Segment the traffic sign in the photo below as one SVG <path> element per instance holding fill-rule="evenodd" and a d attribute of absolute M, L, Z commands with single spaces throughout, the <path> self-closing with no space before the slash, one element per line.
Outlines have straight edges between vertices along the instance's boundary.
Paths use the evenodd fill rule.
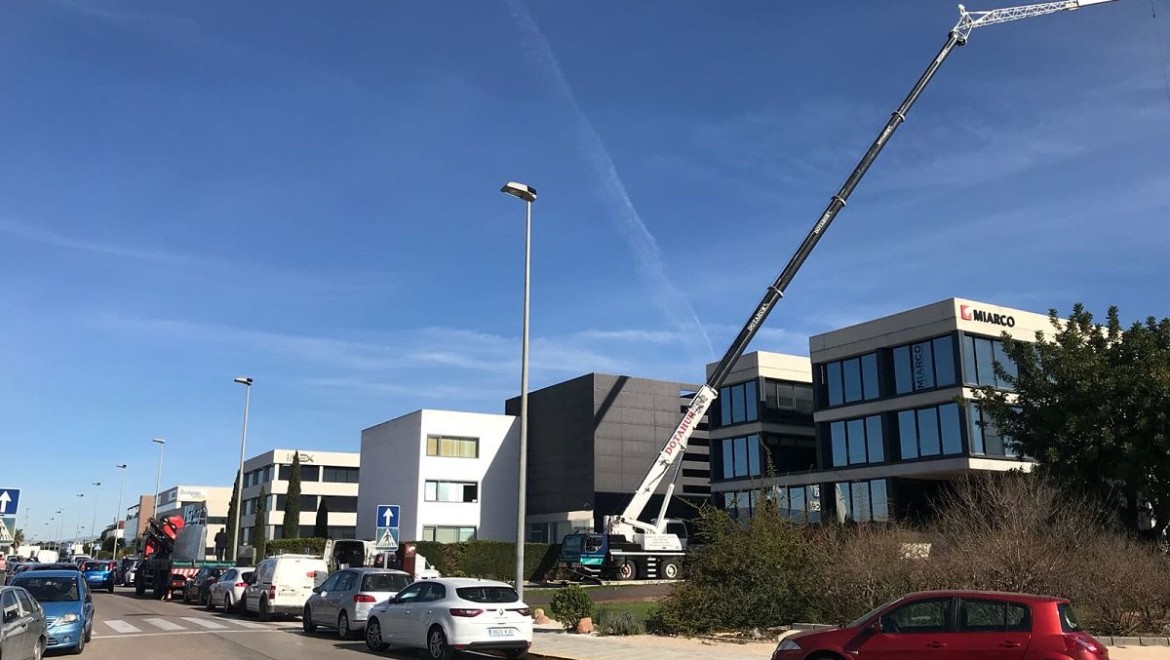
<path fill-rule="evenodd" d="M 15 516 L 19 509 L 20 489 L 10 489 L 0 488 L 0 516 Z"/>
<path fill-rule="evenodd" d="M 399 528 L 399 522 L 400 505 L 377 505 L 377 513 L 376 524 L 378 527 Z"/>
<path fill-rule="evenodd" d="M 399 544 L 400 530 L 396 527 L 376 527 L 375 546 L 376 550 L 385 551 L 392 551 L 397 550 Z"/>
<path fill-rule="evenodd" d="M 16 518 L 13 516 L 0 517 L 0 547 L 5 547 L 13 544 L 16 527 Z"/>

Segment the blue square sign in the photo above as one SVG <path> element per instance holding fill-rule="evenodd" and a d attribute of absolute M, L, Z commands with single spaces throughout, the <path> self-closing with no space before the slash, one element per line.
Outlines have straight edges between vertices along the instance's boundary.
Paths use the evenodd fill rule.
<path fill-rule="evenodd" d="M 377 505 L 376 527 L 395 528 L 399 528 L 399 521 L 400 505 Z"/>
<path fill-rule="evenodd" d="M 15 516 L 18 512 L 19 507 L 20 489 L 4 488 L 0 488 L 0 516 Z"/>

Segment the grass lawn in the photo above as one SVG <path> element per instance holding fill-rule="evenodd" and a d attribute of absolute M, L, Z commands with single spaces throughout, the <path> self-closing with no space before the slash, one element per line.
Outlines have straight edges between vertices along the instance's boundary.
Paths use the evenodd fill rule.
<path fill-rule="evenodd" d="M 610 612 L 630 612 L 635 618 L 644 623 L 648 618 L 652 610 L 657 606 L 657 602 L 618 602 L 616 603 L 600 603 L 595 606 L 598 611 L 603 610 Z"/>

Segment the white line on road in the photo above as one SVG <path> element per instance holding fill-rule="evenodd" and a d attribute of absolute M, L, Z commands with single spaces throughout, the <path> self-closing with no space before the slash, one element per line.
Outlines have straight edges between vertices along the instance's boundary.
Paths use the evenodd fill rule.
<path fill-rule="evenodd" d="M 137 633 L 142 632 L 140 628 L 121 620 L 108 620 L 103 622 L 116 632 L 125 634 L 126 633 Z"/>
<path fill-rule="evenodd" d="M 165 631 L 174 631 L 185 630 L 185 628 L 175 623 L 162 618 L 143 618 L 142 621 Z"/>
<path fill-rule="evenodd" d="M 221 619 L 224 621 L 249 629 L 271 629 L 272 626 L 261 623 L 254 622 L 237 619 Z"/>
<path fill-rule="evenodd" d="M 226 629 L 226 626 L 212 619 L 195 617 L 179 617 L 184 621 L 209 629 Z"/>

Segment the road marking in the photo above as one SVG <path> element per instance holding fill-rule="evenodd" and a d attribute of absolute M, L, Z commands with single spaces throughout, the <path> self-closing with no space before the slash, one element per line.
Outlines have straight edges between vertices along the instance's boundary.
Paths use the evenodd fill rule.
<path fill-rule="evenodd" d="M 184 627 L 162 618 L 143 618 L 142 621 L 165 631 L 176 631 L 185 630 Z"/>
<path fill-rule="evenodd" d="M 184 621 L 209 629 L 226 629 L 226 626 L 212 619 L 193 617 L 179 617 Z"/>
<path fill-rule="evenodd" d="M 142 632 L 140 628 L 121 620 L 109 620 L 104 622 L 108 626 L 116 632 L 125 634 L 126 633 L 137 633 Z"/>
<path fill-rule="evenodd" d="M 271 626 L 259 623 L 237 619 L 221 619 L 224 621 L 249 629 L 270 629 Z"/>

